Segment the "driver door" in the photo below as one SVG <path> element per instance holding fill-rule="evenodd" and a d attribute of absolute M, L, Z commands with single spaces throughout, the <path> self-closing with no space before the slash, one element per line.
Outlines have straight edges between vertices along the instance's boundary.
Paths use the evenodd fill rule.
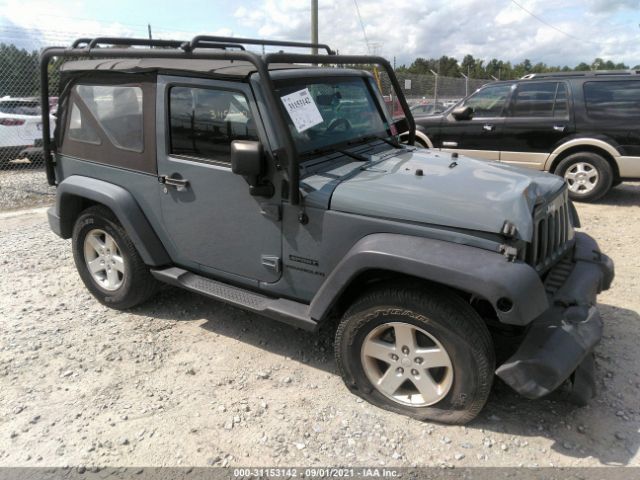
<path fill-rule="evenodd" d="M 158 173 L 161 184 L 160 203 L 164 226 L 172 244 L 171 256 L 177 264 L 224 277 L 245 281 L 274 282 L 280 278 L 281 228 L 279 216 L 269 214 L 280 201 L 278 194 L 269 199 L 250 195 L 248 185 L 243 177 L 232 172 L 230 161 L 230 143 L 234 140 L 261 140 L 266 147 L 265 136 L 250 89 L 245 83 L 163 76 L 158 81 L 158 124 L 166 127 L 158 129 Z"/>
<path fill-rule="evenodd" d="M 512 87 L 512 84 L 495 84 L 484 88 L 467 98 L 457 107 L 466 106 L 473 108 L 473 117 L 468 120 L 456 120 L 450 113 L 443 121 L 441 131 L 441 149 L 448 151 L 455 151 L 471 157 L 492 160 L 499 160 L 501 150 L 500 145 L 505 113 Z"/>

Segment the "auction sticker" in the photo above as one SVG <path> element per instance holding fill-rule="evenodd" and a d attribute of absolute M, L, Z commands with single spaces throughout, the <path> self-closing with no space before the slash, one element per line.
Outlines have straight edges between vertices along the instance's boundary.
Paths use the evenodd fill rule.
<path fill-rule="evenodd" d="M 308 89 L 308 88 L 280 97 L 298 132 L 302 132 L 310 128 L 323 122 L 323 119 Z"/>

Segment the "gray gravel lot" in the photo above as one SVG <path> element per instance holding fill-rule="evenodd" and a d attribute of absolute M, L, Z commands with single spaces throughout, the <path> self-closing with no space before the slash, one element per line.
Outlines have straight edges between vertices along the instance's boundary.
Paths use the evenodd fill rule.
<path fill-rule="evenodd" d="M 43 210 L 0 213 L 0 466 L 125 465 L 249 465 L 530 466 L 640 465 L 640 313 L 640 254 L 640 184 L 628 184 L 617 188 L 598 205 L 578 205 L 584 227 L 616 261 L 617 276 L 613 288 L 600 296 L 606 335 L 597 350 L 598 395 L 587 408 L 577 408 L 560 400 L 557 395 L 536 402 L 520 398 L 497 380 L 490 401 L 480 418 L 463 428 L 423 423 L 377 409 L 349 394 L 336 374 L 330 335 L 306 333 L 183 291 L 168 288 L 148 304 L 125 313 L 109 310 L 91 299 L 75 272 L 69 244 L 48 231 Z"/>
<path fill-rule="evenodd" d="M 0 212 L 10 210 L 22 209 L 42 205 L 46 205 L 52 203 L 55 197 L 55 188 L 47 185 L 46 179 L 46 175 L 43 169 L 37 169 L 33 168 L 28 164 L 16 164 L 5 166 L 0 170 Z"/>

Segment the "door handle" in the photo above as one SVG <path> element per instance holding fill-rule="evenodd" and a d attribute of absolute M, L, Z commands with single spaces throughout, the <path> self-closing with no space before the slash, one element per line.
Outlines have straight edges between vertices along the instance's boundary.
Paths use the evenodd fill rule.
<path fill-rule="evenodd" d="M 560 132 L 564 133 L 565 132 L 567 128 L 566 125 L 554 125 L 553 128 L 554 131 Z"/>
<path fill-rule="evenodd" d="M 495 130 L 495 126 L 491 124 L 484 124 L 483 126 L 483 130 L 489 132 L 491 132 Z"/>
<path fill-rule="evenodd" d="M 166 186 L 170 186 L 176 188 L 177 191 L 182 191 L 186 189 L 189 185 L 189 181 L 185 179 L 173 177 L 174 176 L 163 176 L 159 177 L 160 184 L 161 182 Z"/>

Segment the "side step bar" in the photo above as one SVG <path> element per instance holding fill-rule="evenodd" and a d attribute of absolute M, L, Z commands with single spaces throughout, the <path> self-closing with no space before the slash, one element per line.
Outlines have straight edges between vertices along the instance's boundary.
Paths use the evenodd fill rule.
<path fill-rule="evenodd" d="M 241 308 L 252 311 L 301 329 L 315 331 L 319 324 L 310 318 L 308 313 L 309 305 L 285 299 L 268 297 L 242 288 L 233 286 L 198 275 L 176 267 L 159 270 L 151 270 L 152 275 L 157 279 L 165 283 L 180 287 L 229 304 Z"/>

